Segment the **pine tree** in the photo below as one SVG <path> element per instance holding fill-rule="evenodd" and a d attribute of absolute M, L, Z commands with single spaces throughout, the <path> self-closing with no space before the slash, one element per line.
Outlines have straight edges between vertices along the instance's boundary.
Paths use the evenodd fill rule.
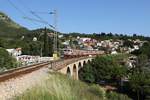
<path fill-rule="evenodd" d="M 44 37 L 44 45 L 43 56 L 48 56 L 49 52 L 49 46 L 48 41 L 48 37 L 46 29 L 46 28 L 45 26 Z"/>

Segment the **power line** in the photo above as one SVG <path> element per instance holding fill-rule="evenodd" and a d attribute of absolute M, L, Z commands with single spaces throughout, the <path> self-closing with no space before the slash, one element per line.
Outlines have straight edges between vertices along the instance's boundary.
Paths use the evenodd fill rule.
<path fill-rule="evenodd" d="M 12 6 L 13 7 L 24 16 L 26 16 L 26 14 L 15 5 L 14 4 L 11 0 L 7 0 Z"/>
<path fill-rule="evenodd" d="M 24 6 L 23 7 L 27 9 L 32 15 L 39 19 L 39 20 L 27 17 L 23 17 L 26 19 L 39 22 L 43 23 L 50 26 L 51 28 L 55 29 L 56 27 L 48 23 L 49 22 L 45 20 L 36 13 L 40 13 L 51 14 L 55 14 L 55 12 L 38 12 L 32 11 L 30 7 L 21 0 L 19 0 L 20 4 Z"/>
<path fill-rule="evenodd" d="M 47 25 L 50 26 L 52 28 L 55 29 L 55 27 L 47 22 L 48 22 L 43 19 L 42 17 L 40 17 L 38 14 L 30 9 L 30 7 L 26 4 L 24 2 L 22 2 L 22 0 L 19 0 L 20 3 L 23 7 L 29 11 L 29 13 L 31 13 L 32 15 L 35 16 L 36 18 L 38 18 L 38 19 L 33 19 L 33 18 L 25 16 L 23 18 L 31 21 L 39 22 L 39 23 L 42 23 Z M 38 20 L 39 19 L 39 20 Z"/>
<path fill-rule="evenodd" d="M 50 24 L 37 14 L 33 11 L 32 11 L 28 5 L 23 2 L 21 1 L 23 0 L 19 0 L 20 4 L 24 6 L 23 7 L 27 9 L 29 12 L 30 13 L 34 16 L 40 20 L 42 21 L 40 22 L 44 22 L 44 24 L 50 25 Z"/>
<path fill-rule="evenodd" d="M 57 37 L 58 36 L 57 31 L 57 19 L 58 15 L 57 14 L 57 10 L 54 10 L 54 11 L 47 13 L 48 12 L 43 12 L 41 13 L 49 14 L 53 15 L 54 19 L 54 24 L 53 22 L 54 26 L 53 24 L 54 33 L 53 38 L 54 39 L 53 42 L 54 40 L 53 46 L 54 54 L 57 54 L 59 50 L 58 44 L 57 41 L 58 40 Z M 37 12 L 40 13 L 42 12 Z M 58 49 L 57 50 L 57 48 L 58 48 Z"/>
<path fill-rule="evenodd" d="M 14 4 L 11 0 L 7 0 L 11 6 L 17 10 L 22 16 L 23 14 L 23 17 L 28 17 L 25 13 Z M 33 24 L 38 25 L 36 23 L 31 20 L 30 20 Z"/>
<path fill-rule="evenodd" d="M 32 10 L 31 12 L 32 14 L 39 19 L 47 24 L 50 24 L 42 18 L 34 12 Z"/>
<path fill-rule="evenodd" d="M 45 14 L 51 14 L 51 12 L 44 12 L 36 11 L 36 13 Z M 34 10 L 34 12 L 35 12 L 35 11 Z"/>

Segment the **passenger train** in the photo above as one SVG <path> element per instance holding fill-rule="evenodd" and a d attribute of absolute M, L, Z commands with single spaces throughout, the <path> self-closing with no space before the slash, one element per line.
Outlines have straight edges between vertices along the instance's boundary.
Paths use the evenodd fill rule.
<path fill-rule="evenodd" d="M 69 49 L 65 48 L 67 49 L 62 49 L 61 52 L 62 57 L 65 58 L 71 58 L 76 57 L 89 56 L 96 55 L 100 55 L 104 54 L 104 51 L 92 50 L 83 50 L 73 49 Z"/>

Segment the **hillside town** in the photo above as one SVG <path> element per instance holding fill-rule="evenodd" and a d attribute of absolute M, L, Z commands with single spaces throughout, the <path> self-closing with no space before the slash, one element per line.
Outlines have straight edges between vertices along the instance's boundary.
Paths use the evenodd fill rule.
<path fill-rule="evenodd" d="M 94 51 L 104 51 L 105 54 L 113 54 L 124 53 L 128 53 L 128 54 L 134 51 L 139 49 L 146 41 L 140 41 L 139 39 L 133 40 L 128 39 L 128 42 L 132 43 L 132 47 L 127 46 L 125 45 L 125 41 L 121 40 L 115 40 L 111 39 L 109 40 L 105 40 L 99 41 L 95 39 L 89 38 L 85 37 L 87 38 L 82 37 L 81 39 L 78 35 L 77 37 L 69 40 L 65 40 L 65 41 L 61 43 L 65 48 L 62 49 L 68 48 L 71 49 L 85 50 L 90 51 L 96 50 Z M 22 48 L 18 48 L 20 47 L 16 48 L 8 49 L 7 50 L 11 56 L 15 58 L 15 59 L 21 64 L 17 66 L 22 66 L 23 64 L 23 66 L 37 63 L 49 61 L 55 59 L 52 57 L 43 57 L 39 55 L 35 56 L 31 55 L 22 55 Z M 33 41 L 37 41 L 36 36 L 35 38 L 34 36 Z"/>

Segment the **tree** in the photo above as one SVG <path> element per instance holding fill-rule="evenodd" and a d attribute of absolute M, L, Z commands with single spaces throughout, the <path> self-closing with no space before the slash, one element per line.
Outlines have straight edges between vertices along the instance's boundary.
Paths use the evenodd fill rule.
<path fill-rule="evenodd" d="M 95 80 L 94 73 L 92 68 L 90 64 L 87 64 L 82 67 L 85 67 L 80 70 L 79 71 L 79 78 L 84 81 L 89 83 L 93 83 Z"/>
<path fill-rule="evenodd" d="M 113 34 L 111 32 L 107 34 L 107 36 L 112 37 L 113 37 Z"/>
<path fill-rule="evenodd" d="M 125 76 L 127 71 L 126 67 L 123 67 L 123 66 L 119 64 L 119 60 L 118 59 L 122 58 L 118 56 L 123 56 L 121 55 L 116 56 L 112 55 L 107 55 L 109 56 L 105 55 L 107 56 L 97 56 L 92 62 L 81 69 L 81 71 L 82 75 L 81 76 L 79 72 L 79 74 L 81 77 L 81 78 L 83 81 L 87 79 L 87 78 L 88 77 L 92 77 L 94 81 L 94 83 L 98 83 L 103 80 L 106 81 L 118 80 L 118 81 L 122 80 L 120 79 Z M 85 77 L 82 77 L 83 75 Z M 87 75 L 87 77 L 85 76 Z"/>
<path fill-rule="evenodd" d="M 137 37 L 137 34 L 133 34 L 133 37 Z"/>
<path fill-rule="evenodd" d="M 150 93 L 149 89 L 150 91 L 150 63 L 148 63 L 148 59 L 147 56 L 142 54 L 143 55 L 139 55 L 137 59 L 137 63 L 136 66 L 132 72 L 132 74 L 130 74 L 129 79 L 130 87 L 132 90 L 132 91 L 137 93 L 138 100 L 142 99 L 144 95 L 144 94 L 149 93 Z"/>
<path fill-rule="evenodd" d="M 50 37 L 48 37 L 49 48 L 48 51 L 49 49 L 48 55 L 51 56 L 52 56 L 53 52 L 53 39 Z M 61 42 L 60 44 L 58 39 L 58 47 L 60 47 L 60 46 Z"/>
<path fill-rule="evenodd" d="M 106 36 L 106 33 L 102 32 L 101 31 L 101 36 Z"/>
<path fill-rule="evenodd" d="M 133 48 L 133 44 L 135 44 L 133 42 L 129 40 L 125 40 L 123 44 L 123 46 Z"/>
<path fill-rule="evenodd" d="M 22 50 L 22 54 L 25 55 L 31 55 L 30 52 L 30 47 L 29 42 L 26 42 L 21 46 Z"/>
<path fill-rule="evenodd" d="M 150 84 L 149 81 L 150 83 L 150 78 L 148 78 L 148 75 L 143 72 L 135 71 L 134 72 L 130 77 L 129 79 L 130 87 L 132 90 L 132 91 L 137 93 L 138 100 L 140 100 L 141 97 L 139 96 L 144 94 L 142 93 L 147 91 L 144 91 L 144 87 L 149 85 Z"/>
<path fill-rule="evenodd" d="M 150 59 L 150 51 L 149 53 L 150 49 L 150 42 L 145 42 L 141 48 L 140 50 L 142 53 L 143 54 L 147 55 Z"/>
<path fill-rule="evenodd" d="M 41 45 L 39 41 L 33 41 L 29 43 L 30 50 L 30 54 L 33 55 L 38 56 L 36 55 L 40 55 L 41 51 L 40 52 L 41 48 Z"/>
<path fill-rule="evenodd" d="M 2 68 L 6 69 L 4 68 L 9 69 L 17 66 L 16 63 L 17 65 L 16 60 L 17 59 L 15 59 L 9 55 L 7 51 L 3 48 L 0 48 L 0 69 L 4 69 Z"/>
<path fill-rule="evenodd" d="M 45 27 L 44 36 L 44 45 L 43 56 L 48 56 L 49 52 L 48 54 L 49 49 L 48 38 L 48 36 L 46 30 L 46 29 Z"/>
<path fill-rule="evenodd" d="M 150 42 L 145 42 L 142 46 L 141 48 L 140 46 L 140 49 L 132 52 L 131 54 L 133 54 L 137 56 L 142 55 L 140 54 L 147 55 L 148 58 L 150 58 L 150 51 L 149 53 L 150 49 Z"/>

